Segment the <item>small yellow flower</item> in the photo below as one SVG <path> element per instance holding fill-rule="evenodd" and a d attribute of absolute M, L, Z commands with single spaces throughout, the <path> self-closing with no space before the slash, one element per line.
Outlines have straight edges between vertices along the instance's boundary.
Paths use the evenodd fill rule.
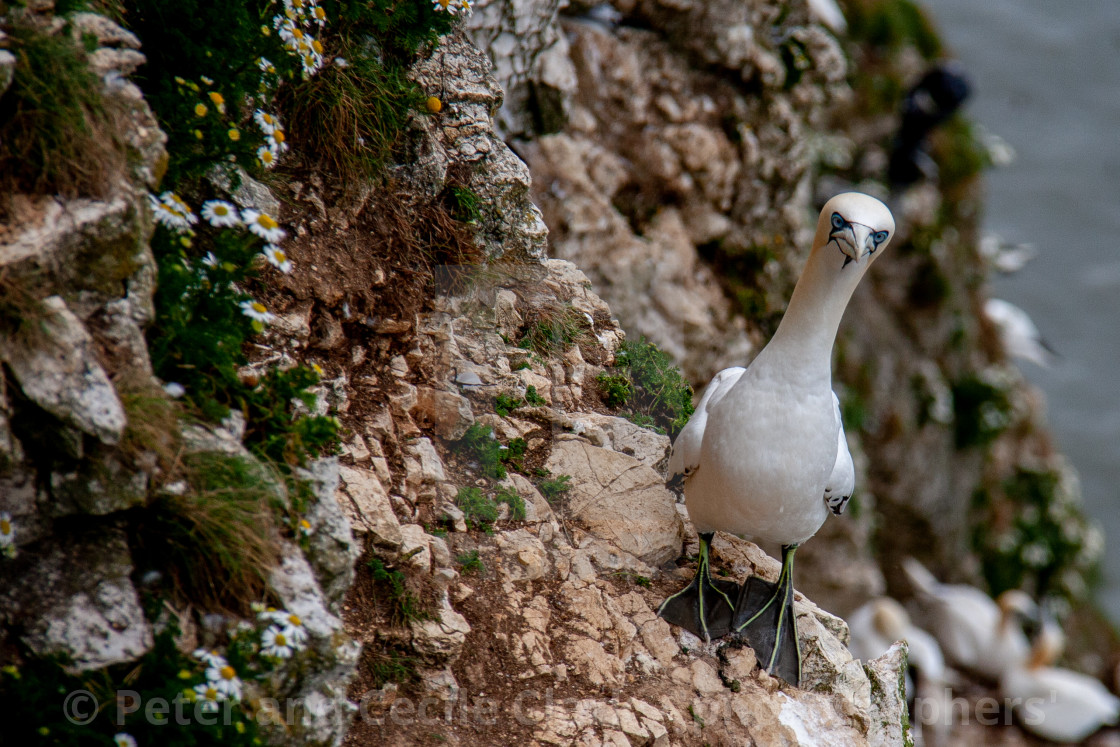
<path fill-rule="evenodd" d="M 284 143 L 286 138 L 283 130 L 277 129 L 272 134 L 273 139 L 278 143 Z"/>
<path fill-rule="evenodd" d="M 271 29 L 266 25 L 261 25 L 260 30 L 263 36 L 271 36 Z"/>
<path fill-rule="evenodd" d="M 320 7 L 315 7 L 313 11 L 314 16 L 316 20 L 321 21 L 326 21 L 326 14 L 324 9 Z"/>
<path fill-rule="evenodd" d="M 195 104 L 194 111 L 197 117 L 203 117 L 208 113 L 208 108 L 202 103 Z"/>
<path fill-rule="evenodd" d="M 235 127 L 228 130 L 227 134 L 231 141 L 235 141 L 235 142 L 240 140 L 241 135 L 238 129 Z"/>
<path fill-rule="evenodd" d="M 324 49 L 320 41 L 316 39 L 317 40 L 312 40 L 311 45 L 314 50 L 317 54 L 323 54 Z"/>
<path fill-rule="evenodd" d="M 441 111 L 442 107 L 442 102 L 438 97 L 434 96 L 427 97 L 426 103 L 427 109 L 432 113 L 437 113 Z"/>
<path fill-rule="evenodd" d="M 297 27 L 292 30 L 292 34 L 295 39 L 302 39 L 304 35 L 303 31 Z"/>
<path fill-rule="evenodd" d="M 194 675 L 188 670 L 184 669 L 179 671 L 178 678 L 183 680 L 192 679 Z"/>
<path fill-rule="evenodd" d="M 322 377 L 324 374 L 324 372 L 320 365 L 314 362 L 311 365 L 312 368 L 318 376 Z"/>
<path fill-rule="evenodd" d="M 212 91 L 208 94 L 211 101 L 219 108 L 225 105 L 224 98 L 220 92 Z"/>

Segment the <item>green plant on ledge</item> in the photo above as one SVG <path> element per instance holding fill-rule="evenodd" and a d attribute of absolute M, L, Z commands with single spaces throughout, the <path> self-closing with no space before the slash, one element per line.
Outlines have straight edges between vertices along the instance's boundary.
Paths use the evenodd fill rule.
<path fill-rule="evenodd" d="M 605 403 L 611 407 L 628 407 L 628 411 L 621 413 L 639 425 L 674 435 L 683 427 L 693 413 L 692 390 L 668 355 L 643 337 L 634 342 L 624 341 L 616 354 L 616 368 L 614 373 L 603 372 L 597 378 Z"/>

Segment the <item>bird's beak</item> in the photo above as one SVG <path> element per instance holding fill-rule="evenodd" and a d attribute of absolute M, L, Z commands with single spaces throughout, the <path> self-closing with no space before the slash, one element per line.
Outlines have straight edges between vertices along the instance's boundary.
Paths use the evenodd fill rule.
<path fill-rule="evenodd" d="M 869 227 L 856 223 L 849 223 L 844 229 L 833 234 L 833 238 L 841 251 L 845 256 L 844 267 L 854 260 L 858 265 L 871 255 L 877 248 L 872 238 L 873 232 Z"/>

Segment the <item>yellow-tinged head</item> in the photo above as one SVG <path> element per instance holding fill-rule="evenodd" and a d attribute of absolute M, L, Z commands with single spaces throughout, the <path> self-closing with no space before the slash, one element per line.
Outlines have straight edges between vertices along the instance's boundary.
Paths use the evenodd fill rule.
<path fill-rule="evenodd" d="M 889 208 L 879 200 L 863 193 L 850 192 L 836 195 L 827 202 L 821 212 L 813 244 L 814 251 L 835 251 L 839 269 L 844 269 L 853 262 L 865 270 L 889 243 L 895 232 L 895 223 Z"/>

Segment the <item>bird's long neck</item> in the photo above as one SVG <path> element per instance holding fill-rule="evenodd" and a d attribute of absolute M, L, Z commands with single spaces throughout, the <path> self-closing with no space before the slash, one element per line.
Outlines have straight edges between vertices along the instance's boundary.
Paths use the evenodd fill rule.
<path fill-rule="evenodd" d="M 814 249 L 795 288 L 786 312 L 767 349 L 779 354 L 793 367 L 806 376 L 831 380 L 831 353 L 843 313 L 867 266 L 853 263 L 838 271 L 844 260 L 844 256 L 825 247 Z"/>

